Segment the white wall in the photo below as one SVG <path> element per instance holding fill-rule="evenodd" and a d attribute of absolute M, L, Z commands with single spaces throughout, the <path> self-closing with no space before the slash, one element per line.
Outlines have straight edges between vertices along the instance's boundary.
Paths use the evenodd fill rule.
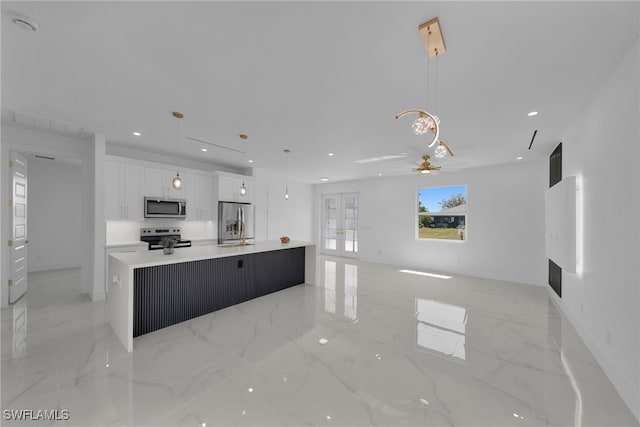
<path fill-rule="evenodd" d="M 161 227 L 180 227 L 181 231 L 181 238 L 193 240 L 202 239 L 217 239 L 217 227 L 215 221 L 190 221 L 171 219 L 154 218 L 141 221 L 106 221 L 106 244 L 110 245 L 124 243 L 130 243 L 139 241 L 140 228 Z"/>
<path fill-rule="evenodd" d="M 536 161 L 485 168 L 469 169 L 457 172 L 443 172 L 436 176 L 416 174 L 404 176 L 361 180 L 342 183 L 316 185 L 314 198 L 315 212 L 320 212 L 320 199 L 322 194 L 345 192 L 360 192 L 359 235 L 360 258 L 364 260 L 495 279 L 539 285 L 546 284 L 546 260 L 544 254 L 544 191 L 548 182 L 548 167 L 546 161 Z M 421 187 L 438 186 L 467 185 L 467 242 L 416 239 L 417 190 Z M 319 221 L 316 214 L 315 238 L 319 240 Z"/>
<path fill-rule="evenodd" d="M 92 208 L 93 204 L 90 200 L 94 194 L 93 181 L 86 178 L 93 174 L 90 158 L 89 138 L 72 137 L 58 133 L 46 132 L 14 126 L 3 125 L 1 130 L 2 158 L 9 159 L 9 150 L 15 150 L 25 153 L 48 155 L 52 157 L 62 157 L 82 161 L 82 219 L 79 232 L 83 236 L 82 241 L 83 252 L 82 259 L 82 291 L 88 293 L 93 288 L 93 239 L 87 238 L 93 234 Z M 8 303 L 8 257 L 4 256 L 2 260 L 0 287 L 0 303 L 4 308 Z M 2 215 L 1 240 L 6 242 L 9 238 L 9 218 L 7 214 Z M 3 185 L 0 191 L 2 195 L 2 200 L 9 200 L 9 186 Z M 6 178 L 9 174 L 7 164 L 3 162 L 0 167 L 2 176 Z"/>
<path fill-rule="evenodd" d="M 80 164 L 58 159 L 54 160 L 43 160 L 38 158 L 29 160 L 28 171 L 29 199 L 29 214 L 28 218 L 29 238 L 28 271 L 38 271 L 55 269 L 80 267 L 82 250 L 81 222 L 82 218 L 81 211 L 82 170 Z"/>
<path fill-rule="evenodd" d="M 313 220 L 314 214 L 313 207 L 313 185 L 289 181 L 287 184 L 281 171 L 271 171 L 255 168 L 254 180 L 268 187 L 268 239 L 273 240 L 283 236 L 287 236 L 294 240 L 312 241 L 313 237 Z M 288 200 L 284 199 L 285 186 L 288 186 L 290 196 Z"/>
<path fill-rule="evenodd" d="M 603 82 L 596 92 L 593 103 L 587 107 L 579 120 L 571 126 L 563 141 L 563 176 L 577 176 L 581 185 L 584 225 L 582 256 L 583 271 L 576 274 L 563 273 L 563 296 L 560 302 L 602 367 L 636 416 L 640 419 L 640 335 L 640 277 L 638 257 L 640 253 L 640 229 L 638 222 L 640 217 L 639 170 L 640 151 L 639 108 L 640 44 L 637 43 L 609 79 Z"/>

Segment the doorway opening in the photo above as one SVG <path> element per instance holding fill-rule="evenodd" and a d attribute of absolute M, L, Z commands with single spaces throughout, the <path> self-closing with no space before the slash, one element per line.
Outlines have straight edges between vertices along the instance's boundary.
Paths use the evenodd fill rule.
<path fill-rule="evenodd" d="M 82 160 L 46 154 L 31 153 L 12 150 L 10 154 L 11 161 L 10 168 L 11 195 L 13 206 L 13 213 L 10 217 L 10 238 L 13 244 L 10 259 L 9 303 L 13 304 L 26 294 L 30 274 L 59 270 L 75 271 L 79 275 L 83 266 L 83 241 L 84 221 L 82 212 L 83 200 Z M 81 280 L 75 280 L 72 294 L 79 297 L 83 292 Z M 30 290 L 38 292 L 35 287 Z"/>

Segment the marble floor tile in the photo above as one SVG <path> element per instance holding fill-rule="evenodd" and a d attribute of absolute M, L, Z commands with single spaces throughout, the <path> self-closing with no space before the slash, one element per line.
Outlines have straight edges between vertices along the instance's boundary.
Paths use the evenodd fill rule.
<path fill-rule="evenodd" d="M 108 302 L 92 302 L 80 292 L 80 271 L 76 269 L 29 273 L 29 291 L 19 302 L 2 311 L 1 373 L 3 410 L 68 410 L 69 420 L 33 421 L 2 420 L 2 425 L 149 426 L 226 426 L 230 425 L 279 426 L 321 425 L 334 426 L 639 426 L 570 323 L 561 315 L 546 288 L 455 275 L 446 279 L 401 273 L 401 267 L 330 257 L 318 257 L 319 286 L 301 285 L 234 306 L 136 338 L 133 353 L 127 353 L 113 334 L 106 319 Z"/>

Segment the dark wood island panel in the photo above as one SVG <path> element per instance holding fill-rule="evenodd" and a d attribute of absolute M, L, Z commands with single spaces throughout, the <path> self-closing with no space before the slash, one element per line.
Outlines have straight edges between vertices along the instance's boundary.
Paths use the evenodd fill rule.
<path fill-rule="evenodd" d="M 134 285 L 133 294 L 133 336 L 135 337 L 185 321 L 230 306 L 293 286 L 305 283 L 305 247 L 299 247 L 272 251 L 139 268 L 133 270 Z"/>

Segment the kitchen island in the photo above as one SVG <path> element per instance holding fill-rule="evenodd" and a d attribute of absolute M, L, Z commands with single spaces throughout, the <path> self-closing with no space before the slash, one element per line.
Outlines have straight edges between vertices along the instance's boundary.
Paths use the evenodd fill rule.
<path fill-rule="evenodd" d="M 177 248 L 173 254 L 164 255 L 162 251 L 133 252 L 109 255 L 108 267 L 109 281 L 108 304 L 109 322 L 116 335 L 127 351 L 133 351 L 133 339 L 138 336 L 227 307 L 299 284 L 316 284 L 316 252 L 314 243 L 295 241 L 283 244 L 279 241 L 267 241 L 245 246 L 223 247 L 214 245 L 182 248 Z"/>

